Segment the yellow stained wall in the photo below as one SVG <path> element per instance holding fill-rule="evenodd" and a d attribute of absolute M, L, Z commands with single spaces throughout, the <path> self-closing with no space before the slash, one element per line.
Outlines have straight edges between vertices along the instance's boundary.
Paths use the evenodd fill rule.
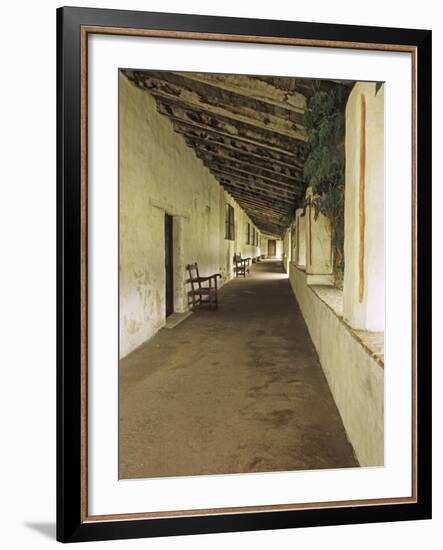
<path fill-rule="evenodd" d="M 120 358 L 124 356 L 153 336 L 165 324 L 165 278 L 164 217 L 166 213 L 174 216 L 174 303 L 176 312 L 187 310 L 185 265 L 189 263 L 198 262 L 201 275 L 220 272 L 222 276 L 221 286 L 232 278 L 232 257 L 235 252 L 251 257 L 259 255 L 259 248 L 246 243 L 246 223 L 253 225 L 251 221 L 231 196 L 226 193 L 202 162 L 195 157 L 193 150 L 186 146 L 182 137 L 175 133 L 168 119 L 157 112 L 154 99 L 146 92 L 137 88 L 120 73 L 120 152 L 119 213 L 120 235 L 119 253 L 120 317 Z M 235 241 L 225 240 L 225 202 L 233 204 L 235 213 Z"/>
<path fill-rule="evenodd" d="M 383 331 L 385 318 L 385 286 L 384 205 L 384 84 L 378 89 L 374 82 L 359 82 L 354 87 L 349 97 L 346 109 L 346 169 L 345 192 L 345 227 L 344 250 L 345 261 L 344 284 L 344 319 L 354 328 L 376 331 Z"/>

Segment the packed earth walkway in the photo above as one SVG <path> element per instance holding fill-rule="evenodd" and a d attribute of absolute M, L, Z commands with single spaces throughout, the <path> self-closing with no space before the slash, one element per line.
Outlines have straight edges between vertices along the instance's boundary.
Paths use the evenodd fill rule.
<path fill-rule="evenodd" d="M 253 265 L 249 277 L 231 280 L 219 292 L 219 307 L 216 312 L 201 308 L 172 329 L 163 328 L 154 337 L 120 361 L 119 429 L 119 479 L 176 476 L 341 468 L 354 467 L 358 465 L 289 282 L 280 261 L 266 260 Z"/>

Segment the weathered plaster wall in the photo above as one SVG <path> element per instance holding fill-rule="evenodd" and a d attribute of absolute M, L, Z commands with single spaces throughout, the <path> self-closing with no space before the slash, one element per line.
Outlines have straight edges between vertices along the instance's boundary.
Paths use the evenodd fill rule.
<path fill-rule="evenodd" d="M 268 248 L 268 238 L 262 234 L 261 237 L 260 254 L 266 256 L 267 256 Z"/>
<path fill-rule="evenodd" d="M 168 119 L 158 113 L 152 97 L 129 82 L 124 75 L 120 75 L 120 246 L 119 255 L 120 311 L 120 357 L 124 356 L 155 334 L 165 324 L 165 279 L 164 218 L 165 212 L 174 216 L 174 303 L 176 312 L 187 309 L 185 265 L 197 261 L 202 275 L 221 272 L 223 284 L 232 277 L 232 257 L 235 251 L 245 256 L 259 255 L 259 247 L 246 244 L 246 223 L 253 224 L 236 202 L 224 190 L 178 134 L 174 132 Z M 232 204 L 235 212 L 235 241 L 225 240 L 225 202 Z"/>
<path fill-rule="evenodd" d="M 289 273 L 289 264 L 291 260 L 292 247 L 291 238 L 291 226 L 286 230 L 282 244 L 282 251 L 283 251 L 282 255 L 283 265 L 286 272 Z"/>
<path fill-rule="evenodd" d="M 313 206 L 307 206 L 305 215 L 306 221 L 306 272 L 309 276 L 308 282 L 311 284 L 333 284 L 333 279 L 331 233 L 331 227 L 329 219 L 321 213 L 319 213 L 316 220 L 315 213 Z M 312 197 L 312 192 L 310 188 L 307 188 L 306 197 Z"/>
<path fill-rule="evenodd" d="M 303 212 L 303 209 L 296 209 L 295 226 L 295 253 L 296 255 L 294 259 L 297 265 L 301 267 L 306 267 L 306 244 L 307 240 L 306 231 L 306 214 L 302 216 Z"/>
<path fill-rule="evenodd" d="M 384 331 L 385 303 L 385 259 L 384 236 L 384 84 L 377 91 L 376 84 L 359 82 L 354 87 L 349 97 L 346 110 L 346 161 L 345 202 L 345 236 L 344 247 L 345 261 L 344 284 L 344 317 L 353 327 L 366 330 Z"/>
<path fill-rule="evenodd" d="M 384 372 L 380 365 L 353 335 L 352 331 L 334 311 L 322 301 L 312 288 L 307 283 L 307 275 L 305 271 L 298 268 L 291 261 L 290 266 L 290 281 L 324 371 L 349 438 L 361 466 L 380 466 L 384 464 Z"/>

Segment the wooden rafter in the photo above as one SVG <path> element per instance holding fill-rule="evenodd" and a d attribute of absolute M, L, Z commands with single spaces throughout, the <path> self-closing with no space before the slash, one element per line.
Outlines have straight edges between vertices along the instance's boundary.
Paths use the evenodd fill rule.
<path fill-rule="evenodd" d="M 239 148 L 214 142 L 210 140 L 206 140 L 194 137 L 184 133 L 185 140 L 188 146 L 198 151 L 202 151 L 224 159 L 235 160 L 254 166 L 260 167 L 269 171 L 296 179 L 300 179 L 304 176 L 301 166 L 291 163 L 285 163 L 278 160 L 268 158 L 255 152 L 249 151 L 239 150 Z"/>
<path fill-rule="evenodd" d="M 275 171 L 269 170 L 260 166 L 242 161 L 226 158 L 221 155 L 210 153 L 196 149 L 196 155 L 209 166 L 212 165 L 222 168 L 232 169 L 250 176 L 258 177 L 262 180 L 272 182 L 280 186 L 289 190 L 292 190 L 302 184 L 300 176 L 297 178 L 287 176 Z"/>
<path fill-rule="evenodd" d="M 297 138 L 291 138 L 286 135 L 258 127 L 252 124 L 219 115 L 216 116 L 209 111 L 200 110 L 195 108 L 184 107 L 181 103 L 163 99 L 157 99 L 157 104 L 159 112 L 173 119 L 184 122 L 192 123 L 201 128 L 215 131 L 230 137 L 238 137 L 255 144 L 267 146 L 281 152 L 290 152 L 299 146 L 300 141 L 305 142 Z"/>
<path fill-rule="evenodd" d="M 304 194 L 303 168 L 307 152 L 306 145 L 307 136 L 304 125 L 304 117 L 309 99 L 318 84 L 315 80 L 284 77 L 213 74 L 135 70 L 128 69 L 123 71 L 134 84 L 151 95 L 156 102 L 158 112 L 169 119 L 174 129 L 224 188 L 240 205 L 259 229 L 273 236 L 281 236 L 289 220 Z"/>
<path fill-rule="evenodd" d="M 237 75 L 197 73 L 178 73 L 188 78 L 215 85 L 234 92 L 240 95 L 248 97 L 254 97 L 264 102 L 286 109 L 291 109 L 302 114 L 306 109 L 306 97 L 305 93 L 295 90 L 290 94 L 271 83 L 266 81 L 259 77 L 244 75 Z M 307 92 L 305 87 L 304 92 Z"/>
<path fill-rule="evenodd" d="M 293 167 L 303 168 L 303 164 L 305 156 L 305 145 L 301 144 L 292 151 L 281 151 L 277 150 L 268 144 L 258 144 L 238 137 L 226 136 L 219 132 L 197 126 L 192 123 L 188 123 L 181 121 L 171 120 L 174 130 L 188 138 L 201 140 L 211 144 L 215 144 L 230 148 L 236 151 L 253 155 L 255 157 L 259 157 L 267 160 L 274 161 Z"/>
<path fill-rule="evenodd" d="M 306 139 L 303 124 L 303 114 L 282 108 L 278 108 L 249 96 L 242 96 L 219 87 L 202 83 L 173 73 L 155 72 L 149 74 L 133 72 L 133 77 L 137 85 L 150 91 L 153 96 L 181 104 L 185 107 L 195 108 L 228 118 L 251 124 L 264 129 L 274 131 L 293 138 L 297 134 L 302 141 Z"/>
<path fill-rule="evenodd" d="M 248 179 L 244 178 L 237 174 L 220 171 L 214 169 L 213 173 L 220 183 L 224 185 L 236 186 L 240 189 L 255 193 L 259 196 L 262 195 L 266 196 L 268 201 L 273 200 L 277 201 L 278 204 L 284 204 L 293 205 L 296 198 L 297 197 L 295 193 L 282 192 L 278 187 L 274 187 L 263 184 L 259 185 L 256 185 Z"/>

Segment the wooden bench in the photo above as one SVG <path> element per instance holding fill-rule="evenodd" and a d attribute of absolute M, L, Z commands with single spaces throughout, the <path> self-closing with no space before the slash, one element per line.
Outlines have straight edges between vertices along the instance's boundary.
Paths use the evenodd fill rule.
<path fill-rule="evenodd" d="M 208 304 L 212 310 L 218 309 L 218 290 L 217 281 L 219 277 L 220 279 L 222 274 L 218 273 L 205 277 L 201 277 L 199 273 L 198 264 L 194 263 L 195 264 L 189 264 L 185 267 L 189 274 L 189 278 L 186 282 L 191 284 L 191 289 L 188 293 L 188 304 L 191 305 L 193 310 L 203 305 Z"/>
<path fill-rule="evenodd" d="M 233 260 L 234 268 L 233 266 L 235 276 L 237 277 L 241 276 L 246 277 L 246 274 L 250 272 L 249 271 L 250 258 L 242 258 L 240 254 L 234 254 Z"/>

